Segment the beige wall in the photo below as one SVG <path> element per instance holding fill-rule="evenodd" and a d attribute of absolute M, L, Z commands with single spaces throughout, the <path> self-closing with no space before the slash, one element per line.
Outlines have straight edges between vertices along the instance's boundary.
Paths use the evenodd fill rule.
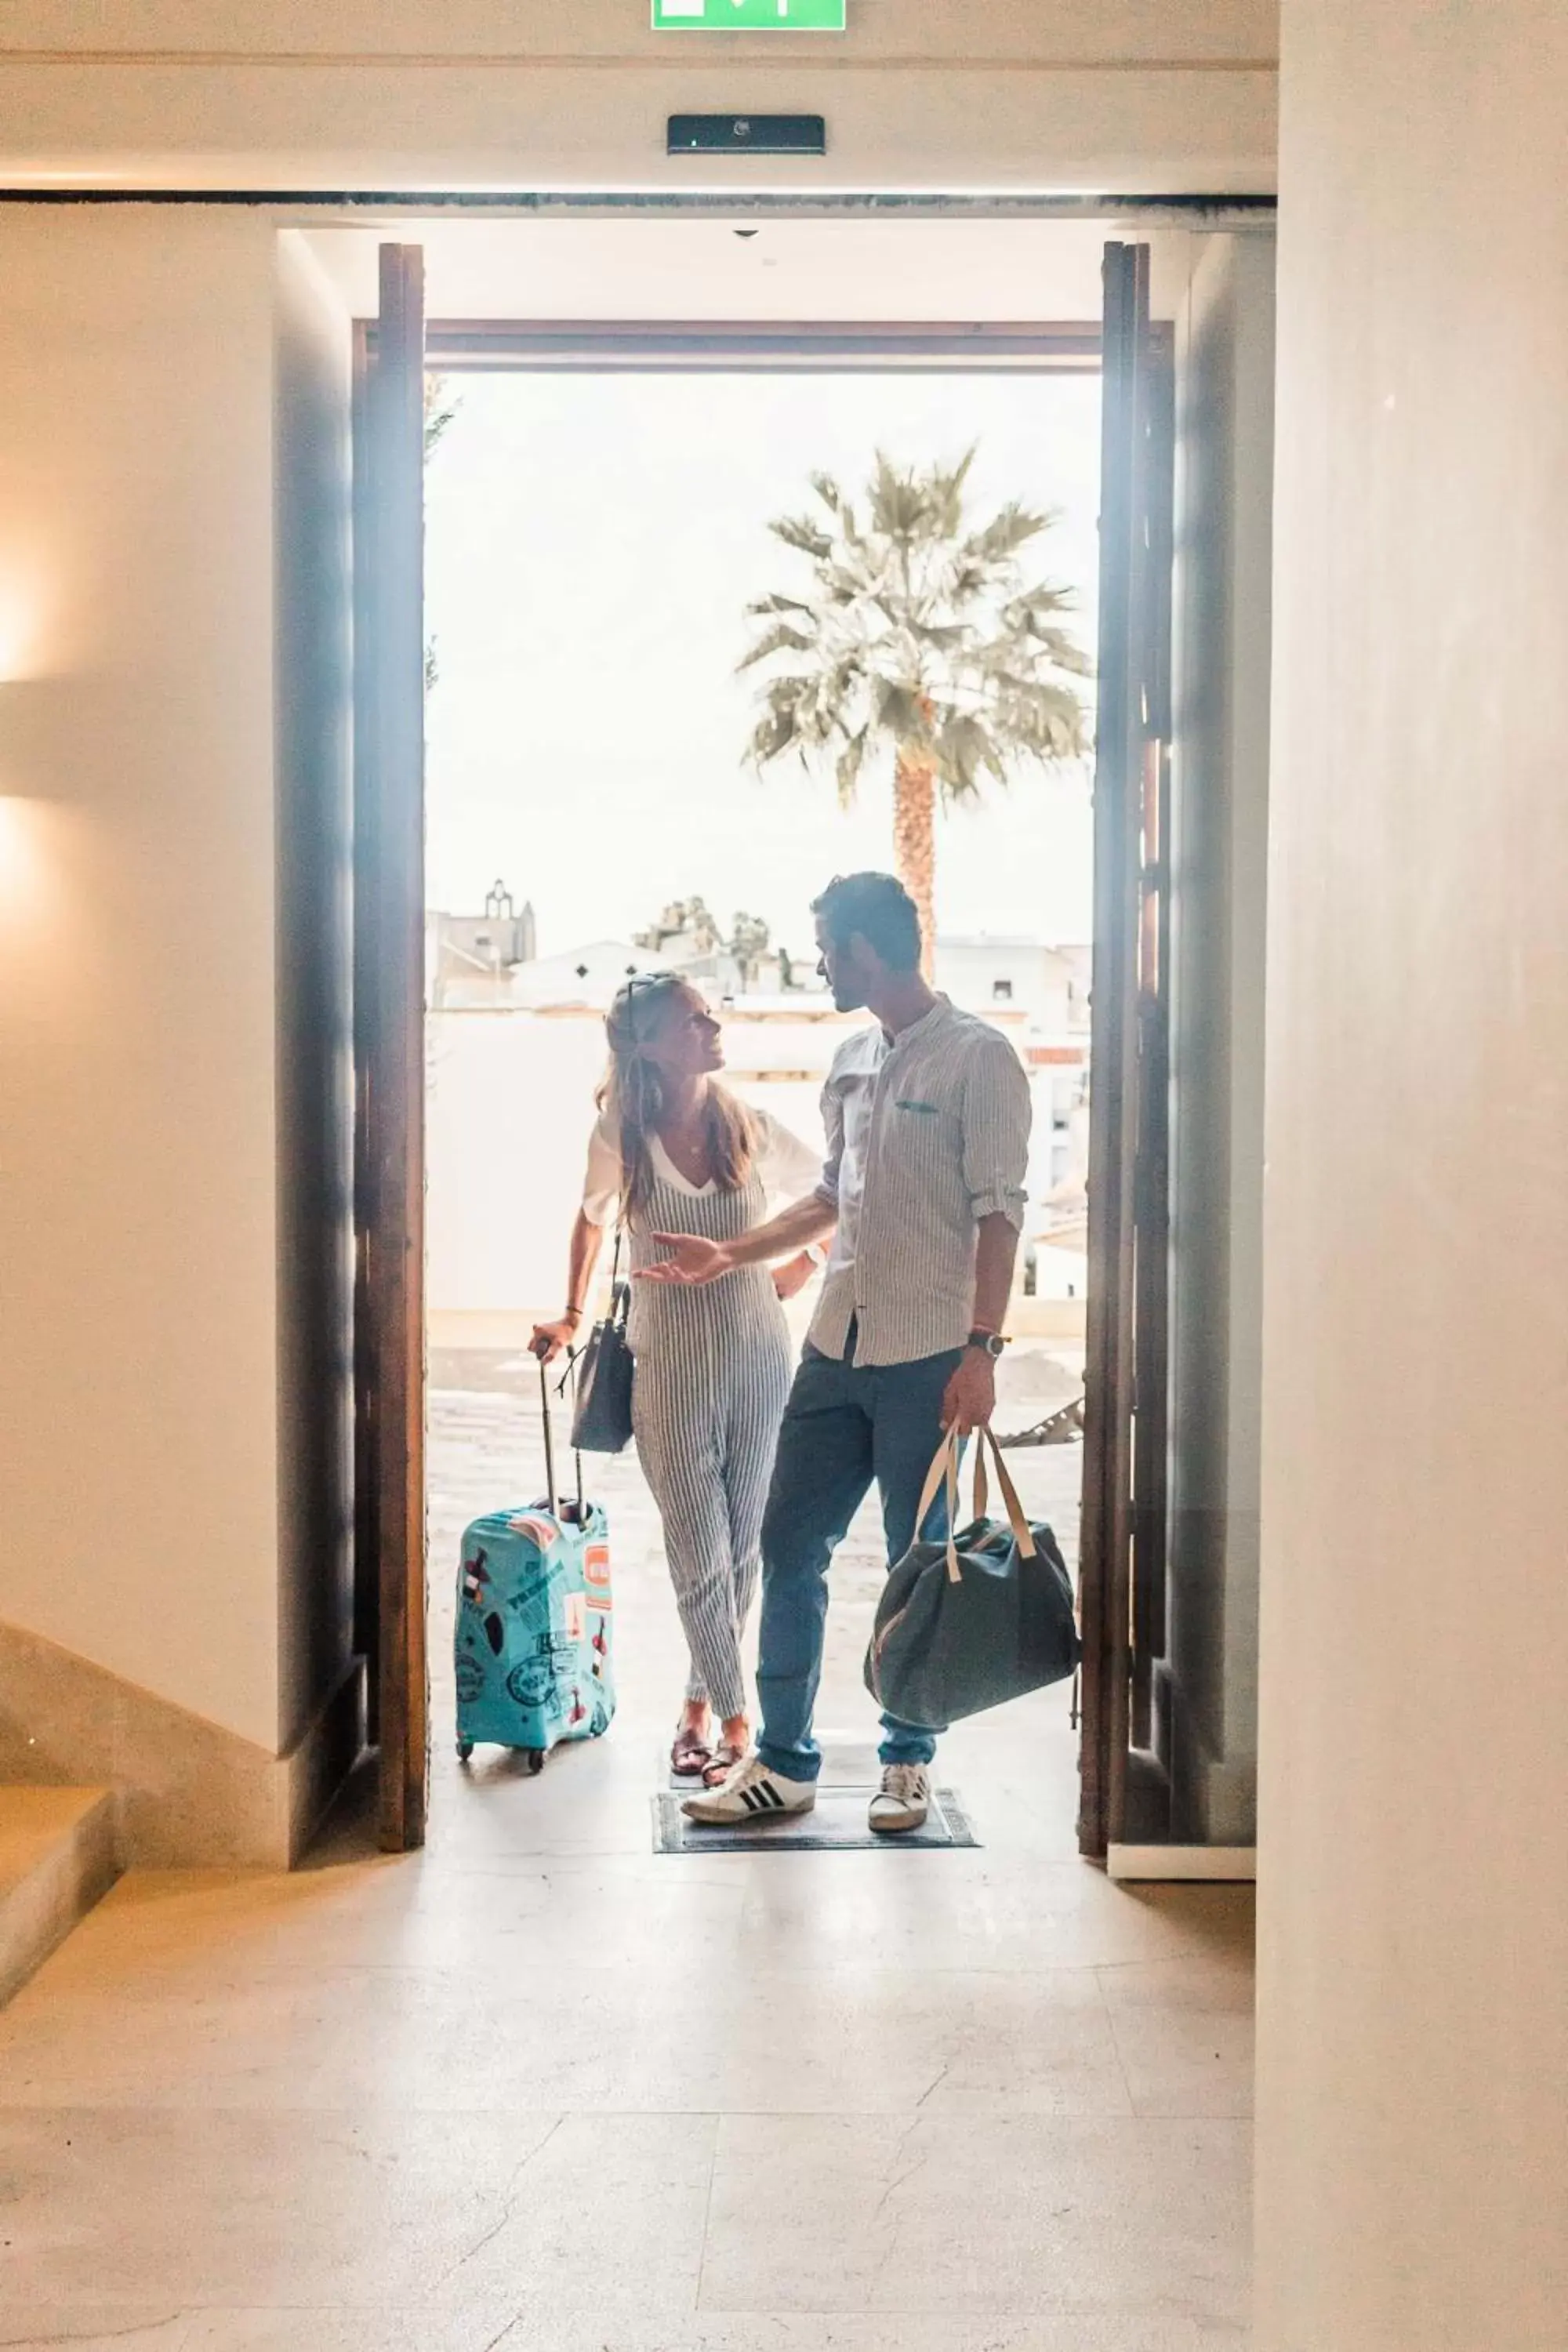
<path fill-rule="evenodd" d="M 254 216 L 185 214 L 174 238 L 165 215 L 0 209 L 0 1616 L 271 1748 L 279 1725 L 272 585 L 273 233 Z"/>
<path fill-rule="evenodd" d="M 47 185 L 75 176 L 163 187 L 303 188 L 735 186 L 1238 191 L 1273 184 L 1275 0 L 854 0 L 846 37 L 653 36 L 640 0 L 140 0 L 134 10 L 49 0 L 18 0 L 0 29 L 0 183 Z M 827 161 L 722 168 L 664 156 L 667 114 L 730 108 L 825 111 L 832 147 Z"/>
<path fill-rule="evenodd" d="M 1259 2352 L 1559 2352 L 1568 2335 L 1568 180 L 1562 151 L 1568 16 L 1556 0 L 1435 7 L 1429 0 L 1286 0 L 1280 254 L 1280 379 L 1268 1148 L 1259 2130 Z"/>

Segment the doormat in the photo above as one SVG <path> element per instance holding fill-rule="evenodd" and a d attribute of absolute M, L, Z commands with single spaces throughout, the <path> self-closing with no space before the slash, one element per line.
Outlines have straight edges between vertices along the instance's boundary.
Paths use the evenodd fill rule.
<path fill-rule="evenodd" d="M 946 1788 L 933 1789 L 927 1822 L 919 1831 L 890 1836 L 871 1832 L 866 1812 L 876 1783 L 858 1788 L 834 1786 L 820 1789 L 816 1808 L 806 1815 L 753 1819 L 721 1828 L 699 1826 L 681 1812 L 681 1799 L 670 1793 L 657 1793 L 652 1800 L 654 1853 L 682 1854 L 764 1851 L 805 1852 L 900 1849 L 978 1848 L 979 1843 L 957 1792 Z"/>

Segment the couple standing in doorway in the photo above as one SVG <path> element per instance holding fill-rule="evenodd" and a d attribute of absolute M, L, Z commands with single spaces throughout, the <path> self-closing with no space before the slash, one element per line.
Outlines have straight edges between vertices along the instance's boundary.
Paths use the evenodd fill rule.
<path fill-rule="evenodd" d="M 989 1421 L 1025 1199 L 1031 1100 L 1025 1070 L 1002 1034 L 935 993 L 922 978 L 921 924 L 912 900 L 892 877 L 866 873 L 835 880 L 813 907 L 822 968 L 837 1008 L 875 1016 L 839 1047 L 824 1092 L 825 1159 L 721 1087 L 721 1026 L 698 992 L 677 975 L 643 975 L 621 991 L 606 1022 L 612 1058 L 570 1253 L 568 1309 L 534 1334 L 539 1353 L 556 1354 L 580 1328 L 605 1226 L 624 1220 L 633 1266 L 634 1424 L 639 1456 L 658 1509 L 692 1671 L 671 1757 L 677 1773 L 700 1782 L 684 1811 L 708 1825 L 811 1809 L 821 1758 L 813 1732 L 832 1555 L 875 1480 L 889 1564 L 914 1540 L 921 1492 L 944 1428 L 968 1433 Z M 870 1828 L 888 1835 L 917 1830 L 927 1817 L 935 1734 L 885 1716 Z M 810 1279 L 827 1244 L 826 1281 L 794 1382 L 783 1303 Z M 752 1746 L 741 1646 L 760 1570 L 763 1589 L 758 1674 L 760 1734 Z M 945 1498 L 939 1496 L 923 1532 L 945 1535 Z"/>

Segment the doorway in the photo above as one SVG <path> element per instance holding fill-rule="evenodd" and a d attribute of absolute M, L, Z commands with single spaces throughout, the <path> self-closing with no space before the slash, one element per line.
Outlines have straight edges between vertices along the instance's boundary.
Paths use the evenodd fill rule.
<path fill-rule="evenodd" d="M 1089 1316 L 1086 1341 L 1080 1847 L 1089 1853 L 1171 1833 L 1169 1397 L 1170 1024 L 1173 992 L 1172 598 L 1176 405 L 1174 329 L 1157 320 L 1151 245 L 1096 237 L 1093 260 L 1104 284 L 1103 314 L 1022 327 L 716 322 L 439 321 L 418 331 L 423 257 L 411 246 L 384 251 L 379 319 L 362 334 L 361 460 L 362 597 L 363 1021 L 361 1028 L 362 1637 L 377 1657 L 384 1843 L 416 1844 L 424 1833 L 429 1748 L 423 1589 L 423 1402 L 412 1334 L 424 1328 L 424 1141 L 408 1038 L 423 1029 L 423 948 L 414 971 L 408 944 L 423 917 L 423 780 L 409 762 L 411 658 L 424 677 L 426 626 L 407 587 L 421 529 L 425 367 L 710 370 L 888 366 L 1105 367 L 1095 866 Z M 387 564 L 400 566 L 398 593 L 382 596 Z"/>

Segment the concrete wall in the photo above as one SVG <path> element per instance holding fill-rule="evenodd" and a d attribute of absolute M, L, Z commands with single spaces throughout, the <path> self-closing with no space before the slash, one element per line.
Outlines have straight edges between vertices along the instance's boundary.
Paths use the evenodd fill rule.
<path fill-rule="evenodd" d="M 602 1020 L 590 1013 L 457 1009 L 431 1013 L 426 1026 L 428 1309 L 436 1345 L 488 1328 L 526 1331 L 531 1318 L 560 1307 L 569 1232 L 580 1201 L 584 1156 L 605 1056 Z M 819 1097 L 832 1055 L 854 1023 L 827 1020 L 729 1020 L 725 1038 L 731 1084 L 742 1099 L 771 1113 L 816 1151 L 824 1146 Z M 1053 1177 L 1052 1071 L 1034 1074 L 1035 1115 L 1028 1176 L 1034 1231 L 1044 1222 L 1038 1206 Z M 1044 1251 L 1040 1294 L 1055 1296 L 1083 1271 L 1075 1255 Z"/>
<path fill-rule="evenodd" d="M 1173 893 L 1173 1214 L 1171 1539 L 1171 1760 L 1175 1833 L 1217 1843 L 1249 1843 L 1255 1835 L 1265 982 L 1274 367 L 1274 245 L 1271 236 L 1194 239 L 1194 269 L 1179 322 L 1176 505 Z"/>
<path fill-rule="evenodd" d="M 262 219 L 232 213 L 165 215 L 0 209 L 0 599 L 8 646 L 0 689 L 0 1616 L 266 1747 L 279 1737 L 277 1173 L 272 604 L 274 235 Z"/>
<path fill-rule="evenodd" d="M 48 185 L 72 175 L 157 187 L 303 188 L 735 186 L 1247 191 L 1273 184 L 1276 0 L 852 0 L 847 37 L 655 37 L 636 0 L 140 0 L 134 9 L 79 5 L 79 0 L 12 0 L 0 33 L 0 183 Z M 729 110 L 739 104 L 828 115 L 829 158 L 740 168 L 665 157 L 664 121 L 672 110 Z"/>
<path fill-rule="evenodd" d="M 605 1057 L 602 1020 L 597 1015 L 467 1010 L 433 1013 L 427 1022 L 428 1304 L 433 1345 L 503 1330 L 514 1340 L 539 1315 L 560 1311 L 569 1234 L 580 1202 L 585 1152 Z M 742 1098 L 764 1107 L 813 1147 L 821 1150 L 820 1074 L 806 1081 L 732 1079 Z M 788 1067 L 824 1067 L 844 1030 L 835 1022 L 826 1034 L 784 1026 Z M 755 1070 L 760 1062 L 756 1039 L 731 1029 L 727 1043 L 731 1064 Z M 772 1048 L 780 1032 L 773 1030 L 762 1042 Z"/>
<path fill-rule="evenodd" d="M 1563 770 L 1568 733 L 1568 177 L 1562 163 L 1568 16 L 1553 0 L 1490 0 L 1483 10 L 1411 0 L 1286 0 L 1279 299 L 1280 377 L 1268 1138 L 1258 2346 L 1272 2352 L 1557 2352 L 1568 2326 L 1568 798 Z"/>
<path fill-rule="evenodd" d="M 278 1086 L 279 1205 L 279 1741 L 287 1749 L 349 1664 L 352 1627 L 353 1430 L 352 606 L 350 320 L 302 236 L 288 231 L 277 240 L 276 444 L 276 679 L 278 872 Z"/>

